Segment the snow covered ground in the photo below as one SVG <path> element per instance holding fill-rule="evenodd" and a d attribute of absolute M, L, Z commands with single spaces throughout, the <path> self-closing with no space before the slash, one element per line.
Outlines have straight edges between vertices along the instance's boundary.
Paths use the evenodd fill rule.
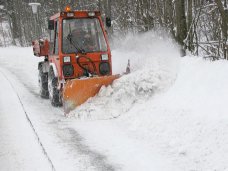
<path fill-rule="evenodd" d="M 38 169 L 44 170 L 51 169 L 41 150 L 34 134 L 27 121 L 23 108 L 20 103 L 21 103 L 16 94 L 12 86 L 5 76 L 4 74 L 0 73 L 1 86 L 0 93 L 0 144 L 1 148 L 0 153 L 0 170 L 24 170 L 22 169 L 31 170 L 40 170 Z"/>
<path fill-rule="evenodd" d="M 41 60 L 32 55 L 32 48 L 22 48 L 12 47 L 0 49 L 0 129 L 0 158 L 0 170 L 51 170 L 51 162 L 56 170 L 107 170 L 146 171 L 151 170 L 200 171 L 205 170 L 210 171 L 228 171 L 228 165 L 228 114 L 227 100 L 228 96 L 228 76 L 228 61 L 211 62 L 195 57 L 180 58 L 176 46 L 169 38 L 165 38 L 153 33 L 148 33 L 137 36 L 130 36 L 124 40 L 113 50 L 113 65 L 115 73 L 123 73 L 129 58 L 131 62 L 131 74 L 122 77 L 107 88 L 103 88 L 98 95 L 70 113 L 69 117 L 63 117 L 62 108 L 53 108 L 47 100 L 43 100 L 38 96 L 37 75 L 37 62 Z M 38 135 L 47 154 L 46 156 L 26 118 L 19 99 L 20 99 Z"/>

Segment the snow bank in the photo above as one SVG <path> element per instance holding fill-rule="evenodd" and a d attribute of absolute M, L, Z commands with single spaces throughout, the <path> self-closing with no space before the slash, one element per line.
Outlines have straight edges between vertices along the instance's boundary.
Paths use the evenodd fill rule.
<path fill-rule="evenodd" d="M 124 40 L 122 40 L 113 52 L 113 67 L 114 73 L 123 73 L 126 69 L 128 58 L 131 63 L 131 74 L 125 75 L 120 78 L 107 88 L 103 87 L 98 95 L 94 98 L 89 99 L 86 103 L 82 105 L 70 113 L 71 116 L 75 116 L 79 118 L 96 119 L 104 119 L 116 117 L 129 111 L 133 105 L 133 104 L 143 102 L 152 97 L 153 94 L 167 88 L 174 82 L 178 68 L 179 58 L 178 50 L 172 39 L 166 36 L 157 35 L 154 31 L 139 35 L 130 35 Z"/>
<path fill-rule="evenodd" d="M 228 61 L 218 61 L 214 62 L 206 61 L 200 58 L 192 57 L 181 58 L 180 70 L 177 79 L 172 87 L 165 93 L 156 95 L 150 100 L 143 104 L 136 104 L 127 114 L 120 118 L 120 121 L 124 123 L 129 130 L 137 132 L 136 137 L 149 143 L 153 141 L 153 146 L 160 151 L 159 153 L 164 155 L 172 161 L 174 165 L 178 166 L 182 170 L 218 170 L 220 171 L 228 169 L 227 159 L 228 155 L 228 148 L 226 144 L 228 143 L 228 127 L 227 123 L 228 119 L 228 109 L 227 107 L 228 91 L 227 87 L 228 83 L 228 79 L 227 75 L 228 71 Z"/>

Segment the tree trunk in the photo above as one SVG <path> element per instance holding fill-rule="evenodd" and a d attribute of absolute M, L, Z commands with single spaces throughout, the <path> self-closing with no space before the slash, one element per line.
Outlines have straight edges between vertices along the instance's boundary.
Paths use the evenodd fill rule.
<path fill-rule="evenodd" d="M 167 6 L 166 4 L 167 8 L 167 11 L 166 9 L 167 13 L 167 24 L 170 30 L 173 37 L 175 37 L 174 24 L 174 14 L 173 10 L 174 12 L 174 8 L 172 0 L 167 0 Z"/>
<path fill-rule="evenodd" d="M 192 52 L 194 48 L 193 45 L 193 25 L 192 21 L 193 23 L 192 6 L 192 0 L 188 0 L 188 6 L 187 10 L 188 8 L 187 22 L 188 38 L 188 50 Z"/>
<path fill-rule="evenodd" d="M 185 12 L 185 0 L 176 0 L 175 4 L 176 18 L 176 28 L 177 26 L 176 38 L 177 42 L 181 45 L 183 49 L 181 50 L 183 57 L 185 54 L 185 50 L 187 48 L 183 46 L 185 46 L 185 42 L 184 42 L 187 35 L 187 28 Z"/>
<path fill-rule="evenodd" d="M 222 0 L 215 0 L 215 4 L 216 3 L 220 13 L 222 20 L 222 27 L 221 25 L 222 32 L 223 46 L 224 58 L 227 59 L 226 50 L 227 52 L 226 45 L 227 39 L 228 23 L 228 12 L 227 8 L 224 7 L 221 1 Z M 225 5 L 226 7 L 226 2 Z"/>

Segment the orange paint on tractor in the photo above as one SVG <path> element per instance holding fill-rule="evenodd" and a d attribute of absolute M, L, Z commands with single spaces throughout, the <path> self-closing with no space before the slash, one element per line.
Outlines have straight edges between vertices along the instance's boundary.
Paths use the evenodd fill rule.
<path fill-rule="evenodd" d="M 56 106 L 63 102 L 65 114 L 66 113 L 85 102 L 89 98 L 97 94 L 101 87 L 110 85 L 115 79 L 119 78 L 119 75 L 112 75 L 112 66 L 111 53 L 107 35 L 102 21 L 100 11 L 71 11 L 70 7 L 66 7 L 66 11 L 60 12 L 50 17 L 48 25 L 50 32 L 50 40 L 46 40 L 33 41 L 33 50 L 35 56 L 45 56 L 44 61 L 39 63 L 40 82 L 41 90 L 41 96 L 47 96 L 49 93 L 49 97 L 53 105 Z M 45 94 L 46 90 L 49 92 Z"/>

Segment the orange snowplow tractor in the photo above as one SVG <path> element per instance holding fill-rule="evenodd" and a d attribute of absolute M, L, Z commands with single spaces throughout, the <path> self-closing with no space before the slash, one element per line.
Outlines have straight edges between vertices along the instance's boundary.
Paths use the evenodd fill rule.
<path fill-rule="evenodd" d="M 88 100 L 91 97 L 95 96 L 99 91 L 102 86 L 107 86 L 111 84 L 116 79 L 120 77 L 120 75 L 110 75 L 112 76 L 94 77 L 93 78 L 77 79 L 67 80 L 63 90 L 63 97 L 64 113 L 67 114 L 78 106 L 82 104 Z"/>

